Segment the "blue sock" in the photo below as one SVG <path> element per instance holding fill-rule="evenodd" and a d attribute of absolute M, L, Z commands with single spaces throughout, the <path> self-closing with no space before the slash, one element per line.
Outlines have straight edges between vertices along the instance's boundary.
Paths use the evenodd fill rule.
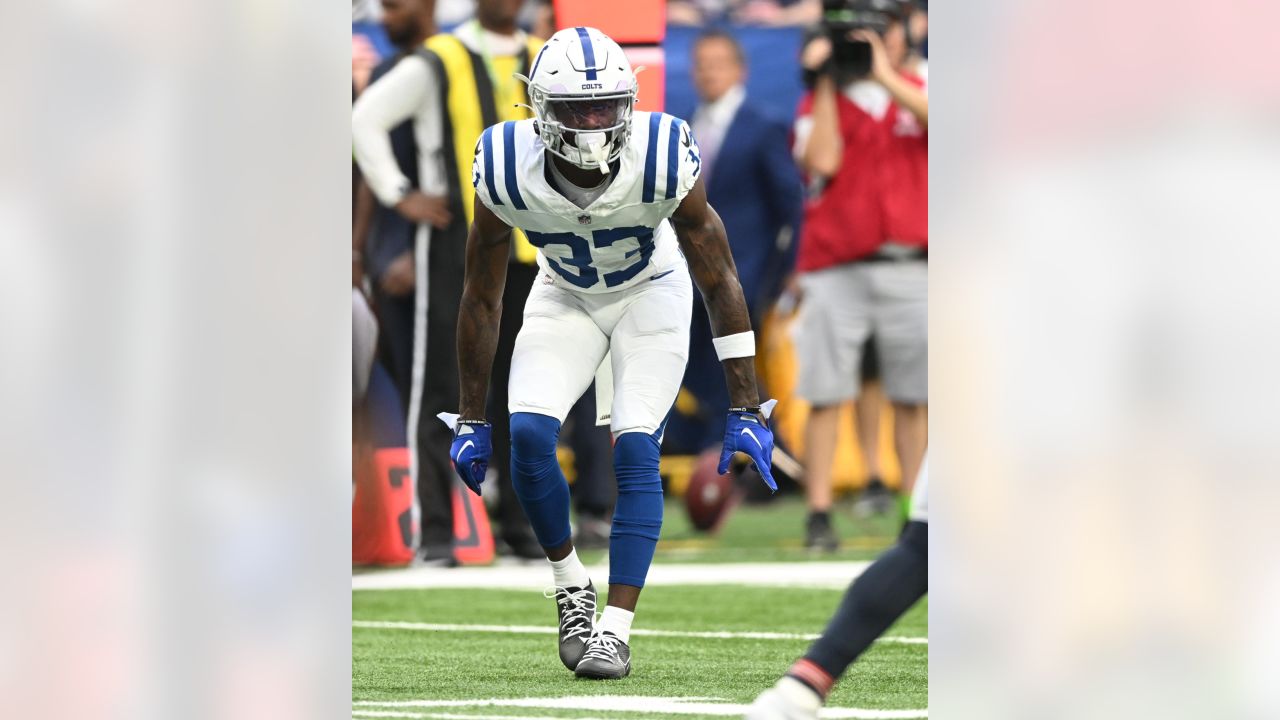
<path fill-rule="evenodd" d="M 624 584 L 642 588 L 653 557 L 660 531 L 663 514 L 663 498 L 659 473 L 660 431 L 651 435 L 639 432 L 623 433 L 614 444 L 614 460 L 618 491 L 610 542 L 610 584 Z"/>
<path fill-rule="evenodd" d="M 560 422 L 550 416 L 523 412 L 511 414 L 510 421 L 512 481 L 514 490 L 540 544 L 545 548 L 555 548 L 570 539 L 571 531 L 569 519 L 570 497 L 568 485 L 557 459 L 556 448 Z"/>

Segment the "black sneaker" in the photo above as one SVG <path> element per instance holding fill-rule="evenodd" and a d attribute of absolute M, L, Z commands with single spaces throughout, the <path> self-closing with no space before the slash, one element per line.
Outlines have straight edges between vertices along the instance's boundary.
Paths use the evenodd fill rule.
<path fill-rule="evenodd" d="M 807 522 L 805 544 L 805 548 L 831 552 L 836 552 L 841 542 L 831 526 L 829 515 L 825 513 L 810 513 Z"/>
<path fill-rule="evenodd" d="M 886 516 L 893 510 L 895 497 L 879 477 L 872 477 L 854 505 L 854 511 L 859 517 Z"/>
<path fill-rule="evenodd" d="M 421 565 L 444 567 L 456 567 L 458 563 L 454 555 L 454 549 L 451 543 L 427 543 L 422 546 L 419 552 L 419 561 Z"/>
<path fill-rule="evenodd" d="M 577 534 L 574 541 L 574 547 L 582 549 L 606 549 L 610 546 L 611 524 L 609 520 L 603 516 L 581 514 L 579 518 L 579 525 Z"/>
<path fill-rule="evenodd" d="M 593 584 L 589 583 L 586 588 L 556 587 L 545 596 L 556 599 L 559 622 L 559 656 L 563 664 L 570 670 L 575 670 L 585 653 L 594 628 L 594 618 L 596 606 L 596 594 Z"/>
<path fill-rule="evenodd" d="M 494 544 L 499 548 L 499 554 L 510 556 L 524 560 L 542 560 L 546 557 L 545 552 L 532 533 L 520 533 L 502 538 L 503 542 Z"/>
<path fill-rule="evenodd" d="M 576 676 L 594 679 L 619 679 L 627 676 L 631 670 L 629 646 L 612 633 L 604 632 L 592 635 L 585 652 L 575 670 Z"/>

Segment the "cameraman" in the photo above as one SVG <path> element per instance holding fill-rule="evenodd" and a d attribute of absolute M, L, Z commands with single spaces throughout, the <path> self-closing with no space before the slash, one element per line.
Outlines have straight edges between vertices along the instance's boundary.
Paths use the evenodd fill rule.
<path fill-rule="evenodd" d="M 803 293 L 797 335 L 799 366 L 797 393 L 813 405 L 805 433 L 806 494 L 809 510 L 805 546 L 835 550 L 840 542 L 830 524 L 832 474 L 840 406 L 858 395 L 858 371 L 865 342 L 874 333 L 885 391 L 894 407 L 894 444 L 906 490 L 918 471 L 927 442 L 927 141 L 928 103 L 924 79 L 906 66 L 910 48 L 904 25 L 911 4 L 881 0 L 827 1 L 823 34 L 806 43 L 801 60 L 813 88 L 800 102 L 793 151 L 810 185 L 797 261 L 799 291 Z"/>

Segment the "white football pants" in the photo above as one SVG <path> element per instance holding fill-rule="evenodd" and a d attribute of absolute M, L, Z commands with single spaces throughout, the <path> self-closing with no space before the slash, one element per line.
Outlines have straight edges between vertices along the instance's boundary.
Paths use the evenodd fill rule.
<path fill-rule="evenodd" d="M 552 416 L 562 423 L 571 407 L 586 392 L 607 352 L 612 352 L 613 394 L 610 423 L 614 437 L 632 430 L 651 434 L 657 430 L 675 402 L 687 362 L 693 285 L 683 258 L 674 268 L 618 292 L 586 294 L 574 291 L 557 275 L 542 270 L 526 303 L 522 327 L 517 338 L 512 359 L 509 390 L 509 413 L 529 412 Z"/>

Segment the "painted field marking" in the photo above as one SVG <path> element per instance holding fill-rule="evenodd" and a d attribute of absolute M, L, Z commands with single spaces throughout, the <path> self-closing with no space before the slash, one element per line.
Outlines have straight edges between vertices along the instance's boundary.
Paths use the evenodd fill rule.
<path fill-rule="evenodd" d="M 546 715 L 461 715 L 456 712 L 413 712 L 404 712 L 377 710 L 352 710 L 351 717 L 411 717 L 411 719 L 423 719 L 428 716 L 432 720 L 557 720 Z M 576 717 L 572 720 L 604 720 L 603 717 Z"/>
<path fill-rule="evenodd" d="M 558 633 L 558 628 L 551 626 L 493 625 L 477 624 L 449 624 L 391 621 L 353 620 L 352 628 L 402 630 L 433 632 L 466 632 L 520 634 L 541 634 L 554 635 Z M 820 635 L 811 633 L 791 633 L 743 631 L 739 632 L 723 631 L 682 631 L 647 629 L 632 629 L 631 634 L 635 636 L 711 639 L 802 640 L 816 640 Z M 887 636 L 879 638 L 877 642 L 896 644 L 928 644 L 928 637 Z"/>
<path fill-rule="evenodd" d="M 653 565 L 646 579 L 646 586 L 717 585 L 746 585 L 766 587 L 798 587 L 843 589 L 871 563 L 855 561 L 815 561 L 809 562 L 730 563 L 674 563 Z M 530 564 L 500 564 L 488 567 L 441 568 L 421 566 L 361 573 L 352 576 L 352 590 L 372 590 L 476 588 L 522 590 L 543 590 L 551 580 L 548 566 L 542 562 Z M 603 578 L 609 575 L 608 565 L 597 565 L 588 569 L 593 577 Z"/>
<path fill-rule="evenodd" d="M 569 710 L 606 713 L 639 713 L 689 715 L 741 716 L 749 709 L 748 705 L 725 702 L 718 698 L 693 697 L 689 698 L 615 695 L 547 698 L 453 700 L 365 701 L 354 702 L 354 717 L 393 717 L 444 718 L 473 717 L 477 716 L 429 712 L 433 708 L 508 707 Z M 928 710 L 884 710 L 834 707 L 820 709 L 819 718 L 865 720 L 913 720 L 928 717 Z M 533 720 L 528 718 L 501 715 L 489 717 L 495 720 Z M 417 714 L 404 713 L 409 709 L 421 709 L 428 712 Z M 405 714 L 371 714 L 394 712 Z"/>

